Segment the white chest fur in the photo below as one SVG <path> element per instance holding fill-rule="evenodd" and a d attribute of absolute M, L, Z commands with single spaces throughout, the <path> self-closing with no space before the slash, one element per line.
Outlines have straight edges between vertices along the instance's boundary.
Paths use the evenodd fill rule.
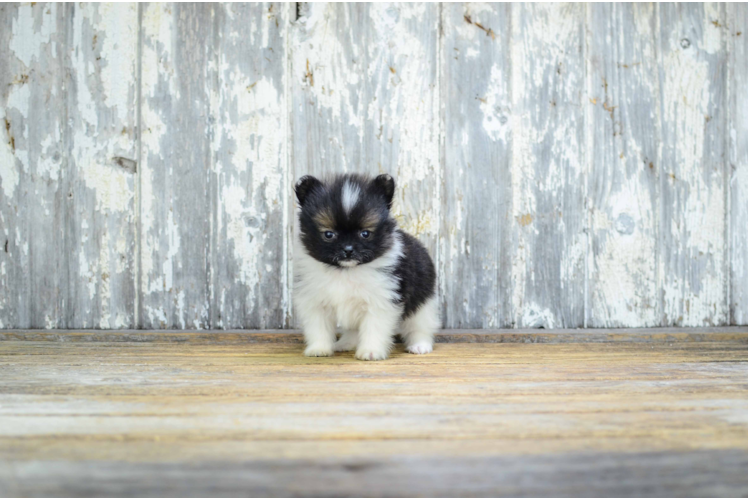
<path fill-rule="evenodd" d="M 294 300 L 301 315 L 319 308 L 326 310 L 343 329 L 357 329 L 365 314 L 400 314 L 401 306 L 397 304 L 399 283 L 391 270 L 402 255 L 402 245 L 398 237 L 395 243 L 386 254 L 370 263 L 350 268 L 340 268 L 329 266 L 313 259 L 304 252 L 299 241 L 297 242 L 294 263 L 296 277 Z"/>

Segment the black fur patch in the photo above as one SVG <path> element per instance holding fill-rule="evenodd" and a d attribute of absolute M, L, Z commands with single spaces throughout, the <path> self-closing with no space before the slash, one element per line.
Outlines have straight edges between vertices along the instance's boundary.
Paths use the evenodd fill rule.
<path fill-rule="evenodd" d="M 302 177 L 294 187 L 301 209 L 299 216 L 301 241 L 308 254 L 318 261 L 331 266 L 342 267 L 351 261 L 364 265 L 382 256 L 392 247 L 395 234 L 399 233 L 403 246 L 403 256 L 394 268 L 381 270 L 395 275 L 399 283 L 399 301 L 404 307 L 403 318 L 411 315 L 428 299 L 434 295 L 436 275 L 433 263 L 426 249 L 412 236 L 398 229 L 390 211 L 395 190 L 395 183 L 391 176 L 385 174 L 372 179 L 363 175 L 348 174 L 337 176 L 323 182 L 311 176 Z M 344 207 L 345 191 L 356 193 L 356 196 L 347 196 L 348 201 L 354 198 L 356 202 Z"/>
<path fill-rule="evenodd" d="M 435 289 L 436 274 L 434 265 L 425 247 L 413 236 L 398 229 L 403 245 L 403 257 L 394 271 L 400 281 L 399 294 L 404 307 L 403 318 L 407 317 L 415 312 L 428 299 L 434 295 Z"/>

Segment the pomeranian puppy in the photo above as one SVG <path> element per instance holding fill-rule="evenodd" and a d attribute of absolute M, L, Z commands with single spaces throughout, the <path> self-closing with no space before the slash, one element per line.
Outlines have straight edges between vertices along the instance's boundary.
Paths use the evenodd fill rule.
<path fill-rule="evenodd" d="M 388 357 L 396 332 L 402 335 L 407 351 L 416 354 L 432 353 L 434 333 L 440 325 L 435 294 L 435 267 L 425 247 L 413 237 L 399 229 L 390 212 L 396 185 L 392 177 L 385 174 L 372 179 L 366 176 L 345 174 L 323 182 L 312 176 L 303 176 L 294 187 L 299 205 L 299 240 L 296 245 L 294 258 L 295 280 L 294 298 L 306 341 L 305 356 L 331 356 L 334 351 L 355 351 L 355 357 L 362 360 L 382 360 Z M 335 340 L 338 325 L 342 333 L 340 340 Z"/>

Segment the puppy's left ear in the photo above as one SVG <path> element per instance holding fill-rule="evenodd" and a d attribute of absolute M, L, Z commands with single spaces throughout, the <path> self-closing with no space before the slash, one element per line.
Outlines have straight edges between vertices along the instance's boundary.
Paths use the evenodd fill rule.
<path fill-rule="evenodd" d="M 306 199 L 309 194 L 315 189 L 321 186 L 321 182 L 317 179 L 310 175 L 306 175 L 301 178 L 296 184 L 294 188 L 300 206 L 303 206 Z"/>
<path fill-rule="evenodd" d="M 383 174 L 376 177 L 373 182 L 374 190 L 383 196 L 389 209 L 391 208 L 395 190 L 395 180 L 388 174 Z"/>

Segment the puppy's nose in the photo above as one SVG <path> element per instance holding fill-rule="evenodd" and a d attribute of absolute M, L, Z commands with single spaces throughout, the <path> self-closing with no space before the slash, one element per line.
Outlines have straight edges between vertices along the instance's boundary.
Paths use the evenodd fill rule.
<path fill-rule="evenodd" d="M 344 247 L 344 252 L 347 258 L 351 256 L 353 252 L 353 247 L 350 245 L 348 245 Z"/>

